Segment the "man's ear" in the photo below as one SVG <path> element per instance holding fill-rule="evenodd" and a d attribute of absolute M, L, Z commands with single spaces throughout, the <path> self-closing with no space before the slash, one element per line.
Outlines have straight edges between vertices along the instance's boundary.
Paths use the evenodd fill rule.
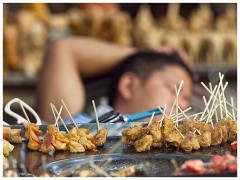
<path fill-rule="evenodd" d="M 139 85 L 140 81 L 138 77 L 133 73 L 132 72 L 128 72 L 124 74 L 123 74 L 119 81 L 118 86 L 118 91 L 120 96 L 125 100 L 130 100 L 133 96 L 135 92 L 137 86 Z"/>

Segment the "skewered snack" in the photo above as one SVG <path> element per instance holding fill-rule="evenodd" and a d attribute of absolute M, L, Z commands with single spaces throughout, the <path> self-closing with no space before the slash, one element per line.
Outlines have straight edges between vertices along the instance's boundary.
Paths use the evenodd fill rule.
<path fill-rule="evenodd" d="M 71 129 L 68 134 L 68 137 L 70 141 L 69 140 L 68 148 L 70 151 L 71 152 L 84 152 L 85 150 L 84 146 L 79 142 L 80 138 L 80 136 L 78 136 L 77 132 L 77 127 L 76 129 L 75 127 Z"/>
<path fill-rule="evenodd" d="M 21 129 L 12 129 L 9 127 L 3 127 L 3 138 L 7 140 L 12 143 L 22 143 L 22 139 L 20 133 L 21 133 Z"/>
<path fill-rule="evenodd" d="M 211 144 L 211 132 L 207 131 L 203 133 L 198 136 L 197 135 L 198 141 L 200 146 L 205 147 L 209 147 Z"/>
<path fill-rule="evenodd" d="M 137 152 L 141 152 L 143 151 L 150 150 L 153 142 L 153 139 L 151 135 L 144 135 L 140 140 L 139 138 L 136 142 L 135 140 L 134 146 Z"/>
<path fill-rule="evenodd" d="M 71 129 L 69 133 L 69 137 L 73 139 L 71 140 L 73 140 L 78 143 L 86 149 L 91 150 L 96 149 L 96 147 L 90 140 L 89 141 L 87 137 L 91 137 L 85 133 L 84 130 L 79 130 L 75 127 Z M 76 144 L 75 142 L 74 144 Z"/>
<path fill-rule="evenodd" d="M 43 153 L 48 153 L 54 150 L 54 146 L 52 145 L 55 140 L 55 136 L 49 132 L 48 132 L 44 135 L 43 140 L 43 141 L 41 145 L 41 149 Z"/>
<path fill-rule="evenodd" d="M 185 150 L 183 151 L 189 151 L 196 150 L 200 149 L 200 147 L 198 139 L 196 134 L 191 132 L 189 132 L 186 136 L 185 134 L 185 138 L 183 140 L 181 144 L 181 148 Z"/>
<path fill-rule="evenodd" d="M 14 147 L 14 146 L 7 141 L 8 140 L 3 139 L 3 152 L 4 156 L 8 156 L 10 153 L 11 152 L 13 151 Z"/>
<path fill-rule="evenodd" d="M 36 124 L 32 123 L 29 122 L 29 123 L 24 124 L 25 128 L 25 137 L 29 140 L 28 144 L 28 148 L 34 150 L 39 150 L 41 147 L 42 142 L 39 140 L 38 136 L 42 134 L 42 132 Z"/>
<path fill-rule="evenodd" d="M 107 135 L 108 134 L 107 129 L 103 128 L 101 129 L 97 132 L 97 133 L 94 138 L 94 144 L 97 146 L 103 146 L 106 141 Z"/>
<path fill-rule="evenodd" d="M 50 132 L 55 136 L 55 140 L 52 143 L 52 145 L 56 148 L 54 149 L 61 150 L 65 150 L 67 149 L 67 145 L 69 142 L 68 138 L 62 133 L 58 131 L 56 127 L 53 125 L 49 125 L 48 128 L 48 132 Z"/>
<path fill-rule="evenodd" d="M 162 133 L 160 125 L 158 122 L 154 122 L 150 124 L 147 129 L 149 130 L 149 134 L 152 136 L 153 140 L 152 146 L 155 147 L 161 147 L 162 143 Z"/>

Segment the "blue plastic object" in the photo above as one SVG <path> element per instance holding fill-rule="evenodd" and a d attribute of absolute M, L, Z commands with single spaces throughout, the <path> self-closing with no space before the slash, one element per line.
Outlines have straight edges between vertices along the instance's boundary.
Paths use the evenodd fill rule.
<path fill-rule="evenodd" d="M 132 122 L 142 119 L 146 118 L 151 117 L 153 112 L 155 112 L 155 115 L 159 115 L 163 113 L 157 108 L 155 109 L 154 109 L 138 113 L 129 115 L 130 114 L 126 114 L 122 115 L 124 121 L 127 122 Z"/>

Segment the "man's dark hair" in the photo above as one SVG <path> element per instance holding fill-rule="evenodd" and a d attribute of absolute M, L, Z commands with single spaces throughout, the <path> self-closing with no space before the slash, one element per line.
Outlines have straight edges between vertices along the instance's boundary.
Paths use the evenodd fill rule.
<path fill-rule="evenodd" d="M 116 69 L 114 72 L 112 80 L 110 85 L 109 92 L 109 103 L 112 107 L 114 105 L 116 98 L 118 94 L 118 84 L 121 77 L 124 73 L 129 72 L 129 71 L 134 73 L 144 83 L 153 72 L 157 70 L 162 70 L 168 65 L 177 65 L 183 68 L 189 75 L 192 80 L 194 74 L 192 70 L 185 63 L 177 53 L 169 54 L 159 52 L 151 51 L 141 51 L 127 57 Z"/>

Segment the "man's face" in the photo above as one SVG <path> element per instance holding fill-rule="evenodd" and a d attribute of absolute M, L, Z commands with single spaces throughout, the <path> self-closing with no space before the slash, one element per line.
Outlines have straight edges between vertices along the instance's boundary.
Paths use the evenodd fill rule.
<path fill-rule="evenodd" d="M 178 88 L 182 80 L 184 81 L 178 98 L 178 104 L 181 109 L 185 109 L 189 107 L 190 99 L 192 91 L 192 81 L 186 71 L 182 68 L 178 66 L 167 66 L 162 70 L 156 71 L 152 73 L 145 83 L 140 83 L 136 90 L 134 94 L 133 102 L 134 110 L 137 112 L 139 112 L 158 107 L 158 106 L 163 107 L 167 104 L 167 110 L 169 113 L 176 97 L 175 84 Z"/>

